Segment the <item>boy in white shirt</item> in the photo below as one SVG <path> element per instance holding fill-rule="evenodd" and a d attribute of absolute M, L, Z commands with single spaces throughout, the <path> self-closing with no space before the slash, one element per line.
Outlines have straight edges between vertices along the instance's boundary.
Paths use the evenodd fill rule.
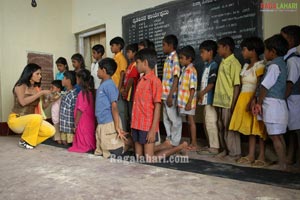
<path fill-rule="evenodd" d="M 94 80 L 94 87 L 96 91 L 101 82 L 101 78 L 100 80 L 97 76 L 97 72 L 99 67 L 98 63 L 101 61 L 103 56 L 105 52 L 103 45 L 99 44 L 92 46 L 92 55 L 95 60 L 96 61 L 92 63 L 91 68 L 91 75 L 93 76 Z"/>

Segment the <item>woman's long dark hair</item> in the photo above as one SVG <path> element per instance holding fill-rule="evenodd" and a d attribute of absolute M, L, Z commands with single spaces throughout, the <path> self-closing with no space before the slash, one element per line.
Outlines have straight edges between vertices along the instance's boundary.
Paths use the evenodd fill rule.
<path fill-rule="evenodd" d="M 76 73 L 76 76 L 81 80 L 79 84 L 80 87 L 83 94 L 83 97 L 86 97 L 88 101 L 89 104 L 90 102 L 90 97 L 89 92 L 92 92 L 94 99 L 94 80 L 92 75 L 91 77 L 91 74 L 89 70 L 85 69 L 82 69 Z"/>
<path fill-rule="evenodd" d="M 29 88 L 31 85 L 30 80 L 34 72 L 38 71 L 36 70 L 41 70 L 41 67 L 38 65 L 34 63 L 30 63 L 26 65 L 20 77 L 17 82 L 16 82 L 14 86 L 13 91 L 14 93 L 14 88 L 17 86 L 19 86 L 23 84 L 26 84 Z M 42 82 L 34 83 L 34 86 L 40 87 L 41 83 Z"/>

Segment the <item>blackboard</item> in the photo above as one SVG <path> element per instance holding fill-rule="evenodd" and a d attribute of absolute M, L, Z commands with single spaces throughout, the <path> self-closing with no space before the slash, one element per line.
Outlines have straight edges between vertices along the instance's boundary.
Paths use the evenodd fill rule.
<path fill-rule="evenodd" d="M 155 7 L 133 13 L 122 17 L 122 25 L 123 37 L 126 44 L 138 42 L 145 38 L 154 42 L 156 50 L 158 54 L 158 74 L 162 76 L 162 69 L 165 56 L 162 51 L 162 40 L 165 35 L 169 34 L 173 34 L 177 36 L 179 41 L 179 48 L 189 44 L 194 47 L 196 51 L 196 59 L 194 63 L 199 73 L 203 65 L 199 56 L 199 44 L 205 40 L 209 39 L 216 40 L 226 36 L 231 36 L 235 41 L 237 49 L 243 38 L 251 36 L 257 36 L 262 37 L 262 17 L 260 9 L 260 5 L 261 1 L 257 0 L 179 0 L 169 2 Z M 239 51 L 236 51 L 237 58 L 243 63 Z"/>

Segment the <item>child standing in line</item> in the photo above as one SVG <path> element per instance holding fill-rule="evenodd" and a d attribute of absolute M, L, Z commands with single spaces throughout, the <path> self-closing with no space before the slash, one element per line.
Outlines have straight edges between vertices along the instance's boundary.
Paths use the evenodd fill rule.
<path fill-rule="evenodd" d="M 288 51 L 288 43 L 279 33 L 265 40 L 265 50 L 264 55 L 266 60 L 270 61 L 266 66 L 266 71 L 261 84 L 257 103 L 255 106 L 255 110 L 257 114 L 261 115 L 266 127 L 268 134 L 272 140 L 274 148 L 278 156 L 279 160 L 279 169 L 286 170 L 286 147 L 283 135 L 286 131 L 287 126 L 288 122 L 288 112 L 287 105 L 285 100 L 285 96 L 287 75 L 287 71 L 286 64 L 283 57 Z"/>
<path fill-rule="evenodd" d="M 167 135 L 166 140 L 170 140 L 170 144 L 174 146 L 179 145 L 181 139 L 182 129 L 182 120 L 179 114 L 177 104 L 177 99 L 178 83 L 180 75 L 180 68 L 178 56 L 176 50 L 178 43 L 177 37 L 174 35 L 166 35 L 163 40 L 163 52 L 168 55 L 164 63 L 163 71 L 162 86 L 163 91 L 162 92 L 163 116 L 163 120 Z"/>
<path fill-rule="evenodd" d="M 66 71 L 64 74 L 64 79 L 62 80 L 62 84 L 66 89 L 66 93 L 62 96 L 61 100 L 60 111 L 60 125 L 61 139 L 63 144 L 65 145 L 70 144 L 73 142 L 74 130 L 75 127 L 74 122 L 74 110 L 77 97 L 77 93 L 75 88 L 74 87 L 76 83 L 76 73 L 73 71 Z"/>
<path fill-rule="evenodd" d="M 200 52 L 200 56 L 204 64 L 204 71 L 202 75 L 200 92 L 199 93 L 199 105 L 204 105 L 204 122 L 205 130 L 208 140 L 209 144 L 209 148 L 203 149 L 198 153 L 202 154 L 209 154 L 214 155 L 219 153 L 219 147 L 220 149 L 218 134 L 217 119 L 217 113 L 215 108 L 213 105 L 214 89 L 217 78 L 218 64 L 213 60 L 217 53 L 217 42 L 210 40 L 206 40 L 200 44 L 199 48 Z"/>
<path fill-rule="evenodd" d="M 119 156 L 123 154 L 124 148 L 124 140 L 126 140 L 125 134 L 122 128 L 118 111 L 117 101 L 118 101 L 119 92 L 115 84 L 111 78 L 114 73 L 116 72 L 117 66 L 116 62 L 110 58 L 104 58 L 99 62 L 98 76 L 102 81 L 99 88 L 97 89 L 96 100 L 96 107 L 95 114 L 97 118 L 98 125 L 96 131 L 96 149 L 94 153 L 96 155 L 101 155 L 106 158 L 110 157 L 112 155 Z"/>
<path fill-rule="evenodd" d="M 157 146 L 157 149 L 154 142 L 158 140 L 158 135 L 160 112 L 161 105 L 162 85 L 160 80 L 155 74 L 153 70 L 155 66 L 157 61 L 156 54 L 155 50 L 151 49 L 144 49 L 137 52 L 135 58 L 138 72 L 144 74 L 141 78 L 137 86 L 136 92 L 134 97 L 134 101 L 132 115 L 132 120 L 131 124 L 133 140 L 135 144 L 135 152 L 138 160 L 144 159 L 147 162 L 154 162 L 161 158 L 169 156 L 187 147 L 187 143 L 185 142 L 175 147 L 170 144 L 164 143 Z"/>
<path fill-rule="evenodd" d="M 49 100 L 51 103 L 52 101 L 51 108 L 51 115 L 52 121 L 56 131 L 54 136 L 53 138 L 58 144 L 62 144 L 60 129 L 59 124 L 59 116 L 61 100 L 60 93 L 63 89 L 62 82 L 61 80 L 53 80 L 51 84 L 51 88 L 52 96 Z"/>
<path fill-rule="evenodd" d="M 124 47 L 125 43 L 122 37 L 115 37 L 110 41 L 111 51 L 111 52 L 115 54 L 114 59 L 117 64 L 117 68 L 115 73 L 111 77 L 116 86 L 119 91 L 120 92 L 124 77 L 125 72 L 128 65 L 125 57 L 122 52 L 122 50 Z M 125 107 L 126 101 L 122 98 L 121 94 L 117 103 L 118 105 L 119 114 L 121 118 L 121 120 L 122 126 L 124 130 L 128 130 L 128 128 L 126 122 L 126 105 Z"/>
<path fill-rule="evenodd" d="M 288 73 L 286 93 L 287 102 L 289 111 L 288 134 L 289 138 L 287 158 L 287 164 L 293 164 L 295 160 L 294 157 L 296 150 L 297 142 L 298 140 L 298 156 L 300 156 L 300 115 L 299 116 L 300 110 L 300 55 L 297 55 L 297 51 L 296 47 L 300 44 L 300 26 L 294 25 L 289 25 L 281 29 L 281 34 L 288 42 L 289 46 L 289 50 L 284 57 L 287 64 Z M 298 157 L 297 161 L 298 163 L 298 167 L 300 167 L 300 157 Z"/>
<path fill-rule="evenodd" d="M 111 51 L 111 52 L 115 54 L 114 57 L 115 62 L 117 63 L 117 67 L 116 71 L 112 77 L 112 79 L 114 82 L 119 91 L 120 91 L 122 85 L 125 72 L 128 65 L 125 57 L 122 52 L 123 47 L 124 49 L 125 43 L 122 37 L 115 37 L 110 41 Z"/>
<path fill-rule="evenodd" d="M 138 50 L 141 50 L 145 48 L 149 48 L 155 50 L 155 46 L 153 42 L 148 39 L 145 39 L 141 40 L 138 44 Z"/>
<path fill-rule="evenodd" d="M 131 62 L 127 68 L 127 69 L 125 74 L 124 83 L 121 89 L 121 94 L 126 103 L 127 109 L 126 107 L 127 112 L 126 117 L 128 117 L 128 127 L 130 127 L 131 118 L 134 95 L 134 91 L 135 93 L 137 83 L 140 76 L 136 68 L 136 63 L 134 57 L 138 50 L 138 45 L 136 42 L 135 44 L 131 44 L 126 47 L 126 51 L 127 57 L 130 61 Z"/>
<path fill-rule="evenodd" d="M 241 74 L 241 80 L 242 84 L 241 93 L 240 93 L 230 121 L 229 130 L 237 131 L 242 134 L 249 136 L 249 150 L 248 155 L 239 159 L 236 163 L 245 164 L 252 164 L 257 167 L 262 167 L 266 166 L 265 157 L 265 151 L 264 140 L 266 139 L 266 135 L 264 125 L 262 121 L 258 121 L 256 117 L 252 113 L 250 108 L 251 100 L 255 97 L 255 93 L 258 83 L 260 83 L 259 79 L 261 78 L 264 72 L 264 67 L 263 61 L 259 61 L 259 57 L 264 51 L 264 43 L 260 38 L 256 37 L 251 37 L 243 40 L 241 44 L 243 58 L 250 61 L 250 64 L 246 63 L 243 67 Z M 255 154 L 256 136 L 259 136 L 259 155 L 257 159 L 255 159 Z"/>
<path fill-rule="evenodd" d="M 55 80 L 62 80 L 64 76 L 63 75 L 64 72 L 69 70 L 68 63 L 67 65 L 67 60 L 63 57 L 59 57 L 56 61 L 56 63 L 58 71 L 56 74 L 56 76 Z"/>
<path fill-rule="evenodd" d="M 86 68 L 84 59 L 82 55 L 78 53 L 74 54 L 73 54 L 71 58 L 72 62 L 72 65 L 76 74 L 78 72 L 82 69 L 85 69 Z M 79 93 L 81 89 L 79 85 L 76 83 L 74 86 L 76 90 L 77 94 Z"/>
<path fill-rule="evenodd" d="M 189 126 L 190 133 L 191 137 L 191 143 L 188 150 L 197 150 L 198 146 L 197 143 L 196 126 L 194 118 L 196 109 L 196 103 L 197 95 L 196 97 L 197 83 L 197 72 L 192 62 L 194 61 L 195 57 L 195 52 L 193 47 L 189 46 L 184 46 L 179 52 L 179 60 L 182 67 L 181 73 L 179 81 L 177 101 L 177 104 L 179 108 L 179 112 L 181 116 L 186 116 Z"/>
<path fill-rule="evenodd" d="M 219 135 L 221 147 L 223 151 L 217 155 L 221 158 L 226 156 L 226 158 L 232 161 L 236 161 L 241 156 L 241 152 L 240 133 L 228 130 L 231 117 L 239 92 L 240 79 L 241 65 L 235 57 L 233 53 L 235 47 L 234 40 L 230 37 L 225 37 L 217 41 L 218 47 L 218 52 L 219 56 L 223 58 L 220 64 L 218 72 L 213 103 L 213 106 L 218 107 L 217 111 L 218 115 L 218 123 Z"/>
<path fill-rule="evenodd" d="M 75 123 L 74 125 L 75 129 L 75 134 L 72 146 L 68 150 L 72 152 L 77 152 L 82 153 L 90 151 L 95 149 L 95 118 L 94 95 L 94 82 L 93 78 L 90 73 L 87 69 L 82 69 L 76 74 L 77 84 L 82 88 L 77 97 L 74 111 Z"/>
<path fill-rule="evenodd" d="M 92 46 L 92 55 L 95 60 L 92 64 L 91 67 L 91 75 L 93 76 L 94 82 L 94 86 L 95 90 L 97 90 L 101 82 L 101 79 L 98 78 L 97 73 L 99 66 L 98 64 L 101 60 L 105 52 L 103 45 L 99 44 Z"/>
<path fill-rule="evenodd" d="M 73 54 L 71 58 L 72 64 L 73 67 L 75 72 L 77 73 L 79 70 L 84 69 L 86 68 L 84 59 L 82 55 L 78 53 L 74 54 Z"/>

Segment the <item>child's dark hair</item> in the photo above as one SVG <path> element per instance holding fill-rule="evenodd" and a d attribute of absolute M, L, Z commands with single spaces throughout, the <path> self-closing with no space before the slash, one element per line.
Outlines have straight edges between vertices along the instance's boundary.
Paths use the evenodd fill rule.
<path fill-rule="evenodd" d="M 144 39 L 140 41 L 138 45 L 145 47 L 143 48 L 155 49 L 155 46 L 153 42 L 148 39 Z"/>
<path fill-rule="evenodd" d="M 121 51 L 124 47 L 125 43 L 123 39 L 124 38 L 122 38 L 118 36 L 119 37 L 116 37 L 110 40 L 110 45 L 111 45 L 115 44 L 120 45 L 121 48 L 120 49 Z"/>
<path fill-rule="evenodd" d="M 233 53 L 235 48 L 235 44 L 233 39 L 230 37 L 225 37 L 220 39 L 217 41 L 217 45 L 218 44 L 225 46 L 229 46 L 231 52 Z"/>
<path fill-rule="evenodd" d="M 157 54 L 155 50 L 154 49 L 146 48 L 144 49 L 143 49 L 137 52 L 137 54 L 135 56 L 135 60 L 139 59 L 139 60 L 143 61 L 147 60 L 148 64 L 151 69 L 155 69 L 154 68 L 157 63 Z"/>
<path fill-rule="evenodd" d="M 287 53 L 288 49 L 289 46 L 287 41 L 282 35 L 278 34 L 276 34 L 269 38 L 264 41 L 265 45 L 265 48 L 269 50 L 273 50 L 273 48 L 276 52 L 276 55 L 279 56 L 283 56 Z"/>
<path fill-rule="evenodd" d="M 172 34 L 171 34 L 169 35 L 168 35 L 163 38 L 163 42 L 167 43 L 168 45 L 172 45 L 174 50 L 176 50 L 178 45 L 178 40 L 176 36 Z"/>
<path fill-rule="evenodd" d="M 83 94 L 83 97 L 86 97 L 88 101 L 89 104 L 90 102 L 90 97 L 89 92 L 92 92 L 93 95 L 94 87 L 94 82 L 93 75 L 92 77 L 90 71 L 86 69 L 83 69 L 76 73 L 76 77 L 80 79 L 81 80 L 79 84 L 80 87 Z"/>
<path fill-rule="evenodd" d="M 249 50 L 252 51 L 253 49 L 256 53 L 258 58 L 261 54 L 265 53 L 264 52 L 264 44 L 261 38 L 257 37 L 248 37 L 250 38 L 246 38 L 241 42 L 240 46 L 241 48 L 245 47 Z"/>
<path fill-rule="evenodd" d="M 80 64 L 80 69 L 85 69 L 86 65 L 85 67 L 85 62 L 83 56 L 81 54 L 77 53 L 75 54 L 73 54 L 71 58 L 73 60 L 75 60 L 79 62 Z"/>
<path fill-rule="evenodd" d="M 179 51 L 179 55 L 184 55 L 187 59 L 191 58 L 192 63 L 193 62 L 195 58 L 195 51 L 193 47 L 189 45 L 187 46 L 186 46 L 180 49 Z"/>
<path fill-rule="evenodd" d="M 202 42 L 199 46 L 199 50 L 203 49 L 207 51 L 212 51 L 213 53 L 213 59 L 217 54 L 217 43 L 215 41 L 211 40 L 206 40 Z"/>
<path fill-rule="evenodd" d="M 60 80 L 54 80 L 50 83 L 53 85 L 58 88 L 62 91 L 63 90 L 62 81 Z"/>
<path fill-rule="evenodd" d="M 134 53 L 136 53 L 138 50 L 138 44 L 136 43 L 132 43 L 134 44 L 130 44 L 126 46 L 126 51 L 130 50 L 131 51 Z"/>
<path fill-rule="evenodd" d="M 76 83 L 76 72 L 74 71 L 66 71 L 65 73 L 64 71 L 64 76 L 65 78 L 70 80 L 71 81 L 71 85 L 74 86 Z"/>
<path fill-rule="evenodd" d="M 56 64 L 60 64 L 65 65 L 66 69 L 67 72 L 69 69 L 67 61 L 64 57 L 60 57 L 56 60 Z"/>
<path fill-rule="evenodd" d="M 92 50 L 96 51 L 98 54 L 101 53 L 101 55 L 104 55 L 105 51 L 104 46 L 100 44 L 96 44 L 98 45 L 94 45 L 92 48 Z"/>
<path fill-rule="evenodd" d="M 286 26 L 281 29 L 281 32 L 286 34 L 293 39 L 294 43 L 292 47 L 295 47 L 299 45 L 300 43 L 300 26 L 296 25 L 288 25 L 290 26 Z"/>
<path fill-rule="evenodd" d="M 99 63 L 99 68 L 102 69 L 104 68 L 105 69 L 107 74 L 111 76 L 114 74 L 117 68 L 117 65 L 114 59 L 110 58 L 106 58 L 102 59 Z"/>

